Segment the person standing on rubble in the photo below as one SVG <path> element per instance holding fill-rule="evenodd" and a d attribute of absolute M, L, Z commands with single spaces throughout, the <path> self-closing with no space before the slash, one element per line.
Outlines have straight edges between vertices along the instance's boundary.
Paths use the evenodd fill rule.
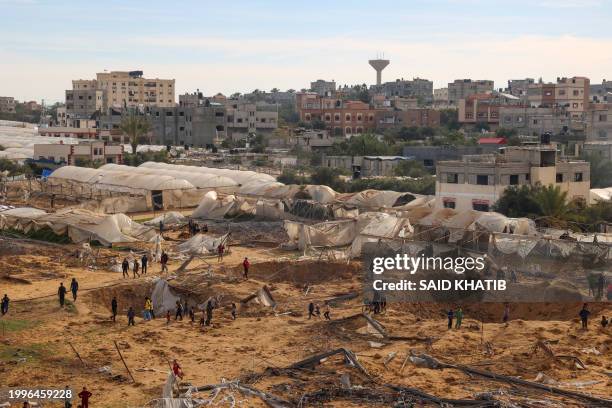
<path fill-rule="evenodd" d="M 461 307 L 458 307 L 455 313 L 456 318 L 455 329 L 460 329 L 462 323 L 463 313 L 463 312 Z"/>
<path fill-rule="evenodd" d="M 329 304 L 326 304 L 325 307 L 324 316 L 325 320 L 331 320 L 330 315 L 330 308 Z"/>
<path fill-rule="evenodd" d="M 160 236 L 163 238 L 163 233 L 164 225 L 163 220 L 160 220 L 159 225 Z"/>
<path fill-rule="evenodd" d="M 452 329 L 453 325 L 453 323 L 454 313 L 452 307 L 451 309 L 449 309 L 447 313 L 448 323 L 448 329 Z"/>
<path fill-rule="evenodd" d="M 205 325 L 209 327 L 212 322 L 212 318 L 213 310 L 214 308 L 211 300 L 208 300 L 208 301 L 206 305 L 206 318 Z"/>
<path fill-rule="evenodd" d="M 115 296 L 114 295 L 111 302 L 112 316 L 112 321 L 114 322 L 116 321 L 117 309 L 117 300 Z"/>
<path fill-rule="evenodd" d="M 177 300 L 176 303 L 176 307 L 175 320 L 179 319 L 180 320 L 182 321 L 183 319 L 183 307 L 179 300 Z"/>
<path fill-rule="evenodd" d="M 9 302 L 10 300 L 7 294 L 4 294 L 0 304 L 0 310 L 2 315 L 4 315 L 8 313 L 9 307 Z"/>
<path fill-rule="evenodd" d="M 509 303 L 505 303 L 504 311 L 503 316 L 503 320 L 502 318 L 504 324 L 508 325 L 510 310 L 510 305 Z"/>
<path fill-rule="evenodd" d="M 82 391 L 78 394 L 78 397 L 81 398 L 81 408 L 88 408 L 89 398 L 93 395 L 92 393 L 88 391 L 86 387 L 83 387 Z"/>
<path fill-rule="evenodd" d="M 232 320 L 236 320 L 237 310 L 236 305 L 233 301 L 231 304 L 231 312 Z"/>
<path fill-rule="evenodd" d="M 139 270 L 139 264 L 137 259 L 134 259 L 133 270 L 133 277 L 135 280 L 137 276 L 140 277 Z"/>
<path fill-rule="evenodd" d="M 76 278 L 72 278 L 70 289 L 73 297 L 73 301 L 75 301 L 77 300 L 77 296 L 78 288 L 79 286 L 77 281 Z"/>
<path fill-rule="evenodd" d="M 606 282 L 606 281 L 605 277 L 603 273 L 600 273 L 597 282 L 597 299 L 600 300 L 603 298 L 604 290 Z"/>
<path fill-rule="evenodd" d="M 131 326 L 135 326 L 135 312 L 133 308 L 133 307 L 130 306 L 130 307 L 127 314 L 128 320 L 128 326 L 133 325 Z"/>
<path fill-rule="evenodd" d="M 590 312 L 587 307 L 587 306 L 586 302 L 583 306 L 583 307 L 579 313 L 579 317 L 581 318 L 581 323 L 583 331 L 588 329 L 588 318 L 591 312 Z"/>
<path fill-rule="evenodd" d="M 129 277 L 129 263 L 126 257 L 122 262 L 122 266 L 123 278 Z"/>
<path fill-rule="evenodd" d="M 315 310 L 315 306 L 313 302 L 310 302 L 308 306 L 308 310 L 309 316 L 308 314 L 308 319 L 310 319 L 315 316 L 314 312 Z"/>
<path fill-rule="evenodd" d="M 141 259 L 142 273 L 144 275 L 147 273 L 148 259 L 146 252 L 142 257 Z"/>
<path fill-rule="evenodd" d="M 65 286 L 63 285 L 63 281 L 59 286 L 58 290 L 58 294 L 60 306 L 61 307 L 63 308 L 65 303 L 65 295 L 67 291 Z"/>
<path fill-rule="evenodd" d="M 248 280 L 248 273 L 250 265 L 250 263 L 247 257 L 245 257 L 243 263 L 243 271 L 245 280 Z"/>
<path fill-rule="evenodd" d="M 152 304 L 151 300 L 147 297 L 145 297 L 144 312 L 144 320 L 147 321 L 151 320 L 150 310 L 152 309 Z"/>
<path fill-rule="evenodd" d="M 163 251 L 160 259 L 161 265 L 161 272 L 168 272 L 168 266 L 167 268 L 168 258 L 169 260 L 167 253 Z"/>
<path fill-rule="evenodd" d="M 223 242 L 222 242 L 218 245 L 217 249 L 218 255 L 218 262 L 222 262 L 223 260 L 224 253 L 225 249 L 225 247 L 223 244 Z"/>

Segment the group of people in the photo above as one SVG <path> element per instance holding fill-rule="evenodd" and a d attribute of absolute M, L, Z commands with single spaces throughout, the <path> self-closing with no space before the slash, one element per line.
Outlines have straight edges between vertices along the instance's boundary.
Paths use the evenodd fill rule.
<path fill-rule="evenodd" d="M 447 326 L 449 330 L 453 328 L 453 321 L 455 318 L 455 329 L 460 329 L 461 327 L 463 316 L 463 311 L 461 307 L 457 307 L 455 311 L 452 308 L 448 310 L 447 314 L 448 324 Z"/>
<path fill-rule="evenodd" d="M 63 308 L 65 305 L 65 297 L 68 290 L 64 285 L 63 282 L 61 282 L 57 292 L 60 305 Z M 76 278 L 72 278 L 70 285 L 70 290 L 72 294 L 73 299 L 76 303 L 77 298 L 77 294 L 79 289 L 79 284 Z M 7 299 L 7 310 L 8 308 L 8 297 Z"/>
<path fill-rule="evenodd" d="M 146 274 L 147 272 L 149 260 L 146 252 L 141 258 L 139 263 L 138 259 L 134 259 L 132 268 L 133 274 L 133 278 L 139 277 Z M 129 278 L 129 262 L 127 258 L 124 258 L 122 262 L 122 268 L 123 278 Z M 139 269 L 142 271 L 139 273 Z"/>
<path fill-rule="evenodd" d="M 321 314 L 320 308 L 319 305 L 312 302 L 310 302 L 308 306 L 308 319 L 310 319 L 314 317 L 320 318 Z M 325 303 L 325 310 L 323 314 L 325 320 L 331 320 L 331 318 L 330 314 L 331 310 L 329 304 Z"/>
<path fill-rule="evenodd" d="M 193 220 L 189 218 L 188 227 L 188 228 L 190 236 L 193 236 L 201 232 L 207 233 L 208 232 L 208 228 L 207 224 L 204 224 L 202 228 L 200 228 L 199 224 Z"/>
<path fill-rule="evenodd" d="M 591 295 L 597 300 L 603 299 L 604 295 L 604 290 L 606 286 L 606 278 L 603 273 L 596 274 L 594 273 L 590 273 L 587 278 L 589 286 L 589 295 Z M 608 301 L 612 300 L 612 282 L 608 287 L 606 297 Z"/>

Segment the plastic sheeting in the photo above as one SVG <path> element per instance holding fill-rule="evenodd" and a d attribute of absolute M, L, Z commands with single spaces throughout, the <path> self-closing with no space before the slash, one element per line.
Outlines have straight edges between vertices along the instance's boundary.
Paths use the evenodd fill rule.
<path fill-rule="evenodd" d="M 233 195 L 230 195 L 220 198 L 215 191 L 210 191 L 205 194 L 198 206 L 192 213 L 191 218 L 208 219 L 222 219 L 226 217 L 232 217 L 244 214 L 251 214 L 255 211 L 253 207 L 245 201 L 237 198 Z"/>
<path fill-rule="evenodd" d="M 156 316 L 161 316 L 165 314 L 168 310 L 174 311 L 176 307 L 176 302 L 180 301 L 180 297 L 176 295 L 170 287 L 167 281 L 163 279 L 157 279 L 151 296 L 151 299 Z"/>
<path fill-rule="evenodd" d="M 225 234 L 219 237 L 213 237 L 203 234 L 197 234 L 188 240 L 176 246 L 176 248 L 179 252 L 186 253 L 190 255 L 201 255 L 216 254 L 219 244 L 226 241 L 228 234 Z"/>
<path fill-rule="evenodd" d="M 144 225 L 155 227 L 159 226 L 160 221 L 163 222 L 164 226 L 170 226 L 168 227 L 177 226 L 182 226 L 187 224 L 188 222 L 187 218 L 179 212 L 171 211 L 163 214 L 151 220 L 145 222 Z"/>
<path fill-rule="evenodd" d="M 337 196 L 337 198 L 345 203 L 345 204 L 362 208 L 390 208 L 397 204 L 399 199 L 407 196 L 408 201 L 422 196 L 409 193 L 390 191 L 369 190 L 365 190 L 357 193 L 346 194 L 341 196 Z"/>
<path fill-rule="evenodd" d="M 134 222 L 124 214 L 116 214 L 110 215 L 94 213 L 83 209 L 70 209 L 48 214 L 40 210 L 28 208 L 21 208 L 0 212 L 0 228 L 5 229 L 11 228 L 26 233 L 48 227 L 57 235 L 68 235 L 72 242 L 77 243 L 92 241 L 97 241 L 104 245 L 109 246 L 113 243 L 124 242 L 147 241 L 155 237 L 156 233 L 152 228 L 143 226 Z"/>

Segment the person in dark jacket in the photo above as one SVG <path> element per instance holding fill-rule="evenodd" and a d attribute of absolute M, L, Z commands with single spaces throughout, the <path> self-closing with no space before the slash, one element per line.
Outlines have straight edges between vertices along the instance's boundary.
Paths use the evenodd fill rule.
<path fill-rule="evenodd" d="M 580 316 L 581 320 L 582 329 L 587 330 L 588 328 L 588 318 L 591 312 L 590 312 L 587 307 L 587 306 L 586 302 L 583 306 L 583 307 L 579 313 L 579 318 Z"/>
<path fill-rule="evenodd" d="M 143 275 L 147 273 L 148 259 L 146 252 L 142 257 L 141 259 L 142 273 Z"/>
<path fill-rule="evenodd" d="M 76 278 L 72 278 L 70 289 L 73 297 L 73 301 L 76 301 L 77 297 L 78 288 L 79 286 L 77 281 Z"/>
<path fill-rule="evenodd" d="M 82 391 L 78 394 L 78 397 L 81 398 L 81 408 L 89 408 L 89 398 L 93 395 L 92 393 L 88 391 L 86 387 L 83 387 Z"/>
<path fill-rule="evenodd" d="M 2 315 L 4 315 L 8 313 L 9 306 L 9 302 L 10 300 L 7 294 L 4 294 L 0 304 L 0 310 Z"/>
<path fill-rule="evenodd" d="M 117 301 L 115 296 L 113 296 L 111 303 L 112 315 L 111 317 L 114 323 L 116 321 L 117 309 Z"/>
<path fill-rule="evenodd" d="M 60 306 L 63 308 L 65 303 L 65 295 L 67 291 L 65 286 L 63 285 L 63 281 L 59 286 L 58 290 L 58 294 Z"/>
<path fill-rule="evenodd" d="M 122 262 L 122 266 L 123 278 L 128 277 L 129 279 L 129 263 L 126 257 L 124 259 Z"/>
<path fill-rule="evenodd" d="M 134 326 L 135 324 L 135 312 L 133 308 L 134 307 L 130 307 L 127 314 L 128 318 L 128 326 L 130 325 Z"/>
<path fill-rule="evenodd" d="M 452 329 L 453 325 L 454 311 L 451 309 L 449 309 L 447 313 L 448 323 L 448 329 Z"/>

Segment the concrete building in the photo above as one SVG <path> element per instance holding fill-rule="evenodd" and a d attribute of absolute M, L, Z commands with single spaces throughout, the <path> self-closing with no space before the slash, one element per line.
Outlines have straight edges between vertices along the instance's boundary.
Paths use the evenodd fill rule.
<path fill-rule="evenodd" d="M 103 92 L 103 109 L 128 107 L 132 108 L 141 107 L 173 107 L 175 104 L 175 79 L 161 79 L 157 78 L 153 79 L 143 78 L 143 71 L 112 71 L 97 74 L 95 80 L 73 80 L 73 91 L 89 90 L 97 90 Z"/>
<path fill-rule="evenodd" d="M 535 184 L 560 186 L 562 191 L 567 191 L 569 200 L 580 198 L 588 201 L 590 186 L 590 167 L 588 162 L 563 160 L 558 157 L 555 145 L 545 144 L 536 146 L 506 147 L 496 154 L 474 155 L 464 156 L 461 160 L 443 161 L 438 162 L 436 174 L 436 207 L 454 208 L 461 211 L 467 210 L 490 211 L 508 186 L 517 185 L 535 185 Z"/>
<path fill-rule="evenodd" d="M 449 107 L 449 97 L 448 88 L 441 88 L 437 89 L 433 89 L 433 104 L 434 108 L 441 109 L 445 109 Z"/>
<path fill-rule="evenodd" d="M 572 127 L 570 116 L 565 108 L 553 107 L 508 106 L 504 106 L 499 108 L 499 127 L 518 130 L 518 134 L 538 136 L 546 132 L 550 132 L 554 135 L 565 134 L 569 132 Z"/>
<path fill-rule="evenodd" d="M 40 136 L 57 137 L 66 137 L 78 139 L 94 140 L 97 139 L 97 128 L 79 128 L 71 127 L 51 126 L 49 127 L 40 127 L 38 131 Z"/>
<path fill-rule="evenodd" d="M 293 137 L 295 141 L 295 145 L 306 151 L 324 151 L 332 147 L 333 143 L 340 142 L 345 138 L 336 136 L 332 136 L 328 130 L 319 130 L 299 129 L 294 132 Z"/>
<path fill-rule="evenodd" d="M 601 84 L 591 84 L 589 90 L 591 101 L 595 103 L 612 103 L 612 81 L 607 81 L 604 79 Z"/>
<path fill-rule="evenodd" d="M 493 145 L 465 146 L 457 146 L 448 145 L 444 146 L 403 146 L 403 157 L 411 157 L 422 164 L 425 168 L 433 169 L 439 161 L 450 160 L 459 160 L 465 155 L 473 155 L 491 153 L 497 152 L 499 146 Z"/>
<path fill-rule="evenodd" d="M 225 125 L 226 129 L 227 137 L 233 140 L 245 139 L 250 134 L 259 134 L 270 135 L 278 126 L 278 105 L 274 104 L 269 104 L 264 102 L 252 103 L 246 101 L 226 99 L 225 104 L 225 108 L 227 112 Z"/>
<path fill-rule="evenodd" d="M 354 175 L 361 177 L 386 177 L 395 176 L 395 169 L 402 161 L 413 160 L 411 158 L 400 156 L 323 156 L 322 163 L 322 167 L 338 168 L 350 171 Z"/>
<path fill-rule="evenodd" d="M 588 109 L 590 89 L 590 82 L 588 78 L 584 77 L 576 77 L 564 78 L 557 78 L 557 83 L 541 83 L 533 84 L 528 87 L 528 101 L 531 106 L 536 107 L 565 107 L 573 120 L 580 120 L 584 119 L 584 112 Z"/>
<path fill-rule="evenodd" d="M 470 95 L 465 99 L 460 99 L 458 103 L 458 122 L 464 124 L 472 124 L 485 123 L 496 129 L 499 123 L 500 108 L 506 106 L 513 106 L 520 105 L 521 101 L 518 97 L 509 94 L 494 92 L 489 93 L 475 94 Z"/>
<path fill-rule="evenodd" d="M 490 80 L 457 79 L 453 82 L 448 84 L 448 101 L 450 105 L 456 106 L 461 99 L 465 99 L 470 95 L 486 93 L 494 91 L 494 82 Z"/>
<path fill-rule="evenodd" d="M 535 82 L 533 78 L 527 78 L 521 79 L 508 80 L 508 86 L 505 91 L 510 94 L 516 96 L 525 100 L 527 99 L 527 93 L 529 86 L 534 84 Z"/>
<path fill-rule="evenodd" d="M 328 131 L 330 131 L 332 135 L 349 137 L 356 134 L 360 134 L 376 129 L 375 115 L 376 110 L 371 108 L 369 104 L 359 101 L 349 100 L 343 100 L 335 98 L 326 98 L 322 97 L 317 94 L 308 92 L 296 94 L 296 105 L 300 120 L 307 123 L 311 123 L 316 120 L 324 122 Z"/>
<path fill-rule="evenodd" d="M 310 91 L 316 93 L 321 96 L 325 96 L 330 97 L 335 95 L 336 89 L 336 85 L 335 81 L 326 81 L 322 79 L 319 79 L 310 83 Z"/>
<path fill-rule="evenodd" d="M 16 109 L 16 104 L 17 104 L 16 100 L 12 97 L 10 97 L 0 96 L 0 112 L 5 113 L 15 113 Z"/>
<path fill-rule="evenodd" d="M 612 105 L 608 104 L 590 104 L 590 107 L 584 113 L 584 120 L 586 129 L 585 133 L 587 141 L 612 141 Z"/>
<path fill-rule="evenodd" d="M 95 112 L 104 110 L 104 91 L 95 89 L 76 89 L 74 90 L 65 90 L 66 118 L 81 119 L 91 118 Z"/>
<path fill-rule="evenodd" d="M 440 124 L 440 112 L 437 110 L 425 108 L 417 108 L 415 109 L 409 109 L 401 111 L 391 110 L 379 110 L 375 112 L 376 129 L 379 130 L 396 127 L 410 127 L 414 126 L 421 127 L 438 127 Z"/>
<path fill-rule="evenodd" d="M 612 160 L 612 141 L 590 141 L 584 143 L 582 147 L 583 149 L 583 153 L 587 155 L 597 155 L 602 157 L 608 160 Z"/>
<path fill-rule="evenodd" d="M 94 141 L 90 142 L 81 142 L 78 144 L 34 144 L 34 161 L 50 162 L 55 164 L 78 165 L 81 160 L 84 161 L 121 164 L 123 161 L 123 145 L 109 145 L 101 141 Z"/>
<path fill-rule="evenodd" d="M 208 147 L 218 143 L 226 137 L 226 111 L 225 106 L 218 104 L 210 104 L 209 106 L 187 107 L 154 107 L 149 110 L 149 115 L 152 126 L 151 138 L 153 143 L 165 145 L 186 145 L 202 147 Z"/>
<path fill-rule="evenodd" d="M 66 106 L 61 106 L 57 108 L 56 109 L 56 117 L 55 124 L 56 126 L 65 127 L 67 126 L 66 110 Z"/>
<path fill-rule="evenodd" d="M 370 87 L 370 92 L 376 94 L 381 94 L 389 98 L 395 96 L 417 98 L 426 104 L 431 104 L 433 101 L 433 82 L 425 79 L 415 78 L 412 80 L 405 80 L 402 78 L 392 82 L 388 82 L 378 85 L 374 85 Z"/>

